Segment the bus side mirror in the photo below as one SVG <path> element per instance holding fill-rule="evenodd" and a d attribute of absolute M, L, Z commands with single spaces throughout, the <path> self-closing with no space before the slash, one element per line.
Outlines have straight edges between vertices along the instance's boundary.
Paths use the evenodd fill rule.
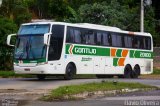
<path fill-rule="evenodd" d="M 44 43 L 45 45 L 49 45 L 48 42 L 48 41 L 50 37 L 51 33 L 45 33 L 44 36 Z"/>
<path fill-rule="evenodd" d="M 12 36 L 17 36 L 17 34 L 11 34 L 7 36 L 7 45 L 10 46 L 14 46 L 16 45 L 12 45 L 11 42 L 10 44 Z"/>

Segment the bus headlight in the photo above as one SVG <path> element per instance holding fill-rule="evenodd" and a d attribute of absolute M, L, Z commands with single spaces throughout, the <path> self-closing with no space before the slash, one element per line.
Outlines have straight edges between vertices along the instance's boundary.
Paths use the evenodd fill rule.
<path fill-rule="evenodd" d="M 19 66 L 17 65 L 19 64 L 14 62 L 14 65 L 17 66 Z"/>

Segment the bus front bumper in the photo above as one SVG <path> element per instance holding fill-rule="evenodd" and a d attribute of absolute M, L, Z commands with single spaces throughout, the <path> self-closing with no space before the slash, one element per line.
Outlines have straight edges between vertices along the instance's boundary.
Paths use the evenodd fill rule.
<path fill-rule="evenodd" d="M 14 66 L 14 70 L 16 74 L 48 74 L 49 73 L 47 68 L 45 67 L 47 66 L 39 65 L 39 66 L 29 67 L 28 67 Z"/>

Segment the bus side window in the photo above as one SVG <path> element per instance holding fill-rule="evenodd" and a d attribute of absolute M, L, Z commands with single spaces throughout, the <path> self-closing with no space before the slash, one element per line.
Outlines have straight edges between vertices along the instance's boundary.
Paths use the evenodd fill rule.
<path fill-rule="evenodd" d="M 145 37 L 145 49 L 150 50 L 151 48 L 151 38 L 147 37 Z"/>
<path fill-rule="evenodd" d="M 111 33 L 112 37 L 112 46 L 122 47 L 122 36 L 120 34 L 116 33 Z"/>
<path fill-rule="evenodd" d="M 69 43 L 73 43 L 74 41 L 74 29 L 70 27 L 67 28 L 67 33 L 66 42 Z"/>
<path fill-rule="evenodd" d="M 138 38 L 139 37 L 135 36 L 133 42 L 133 48 L 139 48 L 139 43 Z"/>
<path fill-rule="evenodd" d="M 74 38 L 75 43 L 81 44 L 81 33 L 79 29 L 77 28 L 78 29 L 74 29 L 74 37 L 75 39 Z"/>
<path fill-rule="evenodd" d="M 106 46 L 110 46 L 111 45 L 110 38 L 111 37 L 109 33 L 107 32 L 103 32 L 102 35 L 102 44 Z"/>
<path fill-rule="evenodd" d="M 97 32 L 96 36 L 97 40 L 97 45 L 101 45 L 102 41 L 102 33 L 98 32 Z"/>
<path fill-rule="evenodd" d="M 139 41 L 140 45 L 139 48 L 141 49 L 145 49 L 144 46 L 144 37 L 139 37 Z"/>
<path fill-rule="evenodd" d="M 86 44 L 91 44 L 92 45 L 93 44 L 94 46 L 95 42 L 95 37 L 94 39 L 95 36 L 93 31 L 92 30 L 88 30 L 85 35 L 86 39 Z"/>
<path fill-rule="evenodd" d="M 133 38 L 131 36 L 125 35 L 124 38 L 124 47 L 131 48 L 132 48 L 132 46 Z"/>
<path fill-rule="evenodd" d="M 82 44 L 86 44 L 86 37 L 85 36 L 86 30 L 82 28 L 80 29 L 81 33 L 81 42 Z"/>

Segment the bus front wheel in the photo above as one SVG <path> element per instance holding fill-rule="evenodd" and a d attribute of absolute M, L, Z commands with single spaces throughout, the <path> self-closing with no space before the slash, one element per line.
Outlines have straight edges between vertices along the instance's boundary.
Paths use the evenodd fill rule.
<path fill-rule="evenodd" d="M 69 63 L 66 68 L 66 72 L 64 76 L 65 81 L 66 80 L 70 80 L 73 79 L 73 78 L 76 73 L 76 69 L 73 64 Z"/>

